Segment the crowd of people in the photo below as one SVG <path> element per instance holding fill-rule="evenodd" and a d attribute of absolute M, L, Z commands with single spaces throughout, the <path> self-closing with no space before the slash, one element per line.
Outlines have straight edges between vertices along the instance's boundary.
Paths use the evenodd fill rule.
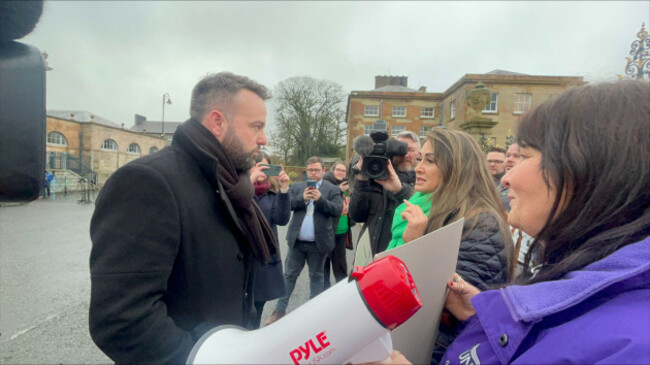
<path fill-rule="evenodd" d="M 345 250 L 353 250 L 358 240 L 350 229 L 357 223 L 368 237 L 373 254 L 392 249 L 464 217 L 464 222 L 455 276 L 451 282 L 431 359 L 431 364 L 528 363 L 650 363 L 650 237 L 650 85 L 632 81 L 578 87 L 543 103 L 520 118 L 514 144 L 484 152 L 474 138 L 463 132 L 434 127 L 422 143 L 416 134 L 404 131 L 395 137 L 407 146 L 407 154 L 389 159 L 386 179 L 368 179 L 363 172 L 364 156 L 357 155 L 349 162 L 337 161 L 328 169 L 317 155 L 306 160 L 306 181 L 291 182 L 283 167 L 276 177 L 268 173 L 271 157 L 259 148 L 265 144 L 267 88 L 247 78 L 229 73 L 207 75 L 192 91 L 191 118 L 178 128 L 170 147 L 124 166 L 111 176 L 98 196 L 92 225 L 90 332 L 95 343 L 115 362 L 184 363 L 194 343 L 210 329 L 224 324 L 259 329 L 265 302 L 278 299 L 275 308 L 263 325 L 270 325 L 285 315 L 298 277 L 307 263 L 311 299 L 339 281 L 349 276 Z M 278 243 L 285 238 L 289 249 L 283 264 Z M 404 356 L 395 351 L 392 363 L 409 363 Z M 277 227 L 289 224 L 286 237 L 278 237 Z"/>

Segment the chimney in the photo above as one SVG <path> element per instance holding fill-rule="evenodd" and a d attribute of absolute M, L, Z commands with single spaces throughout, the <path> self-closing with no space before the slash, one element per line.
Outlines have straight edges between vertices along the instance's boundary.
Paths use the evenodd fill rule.
<path fill-rule="evenodd" d="M 421 86 L 418 90 L 418 92 L 421 92 L 426 93 L 426 86 Z"/>
<path fill-rule="evenodd" d="M 135 114 L 134 121 L 136 126 L 141 124 L 145 122 L 146 121 L 146 117 L 138 114 Z"/>
<path fill-rule="evenodd" d="M 390 85 L 396 85 L 406 87 L 408 87 L 408 76 L 375 76 L 375 89 L 385 86 Z"/>

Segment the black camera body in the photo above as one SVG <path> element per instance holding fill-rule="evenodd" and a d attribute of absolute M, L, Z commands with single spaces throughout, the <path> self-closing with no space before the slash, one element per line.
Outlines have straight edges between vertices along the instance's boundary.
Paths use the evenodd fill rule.
<path fill-rule="evenodd" d="M 364 176 L 370 179 L 378 179 L 380 180 L 387 179 L 389 175 L 388 168 L 389 160 L 394 156 L 405 156 L 408 152 L 408 146 L 406 143 L 390 138 L 386 129 L 386 122 L 379 120 L 373 124 L 373 132 L 370 133 L 370 137 L 364 136 L 359 136 L 355 142 L 354 147 L 357 153 L 363 156 L 363 162 L 361 172 Z"/>

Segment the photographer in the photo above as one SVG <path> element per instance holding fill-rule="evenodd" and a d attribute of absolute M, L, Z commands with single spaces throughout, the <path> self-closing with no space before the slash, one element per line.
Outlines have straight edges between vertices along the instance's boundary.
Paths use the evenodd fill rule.
<path fill-rule="evenodd" d="M 353 190 L 350 198 L 349 217 L 356 222 L 364 222 L 364 229 L 368 230 L 371 249 L 373 255 L 385 250 L 392 237 L 391 230 L 391 224 L 396 207 L 413 194 L 413 187 L 407 182 L 401 181 L 394 167 L 400 165 L 406 167 L 404 161 L 409 154 L 409 143 L 388 138 L 388 133 L 375 122 L 375 129 L 380 131 L 371 133 L 371 137 L 359 136 L 354 143 L 354 149 L 360 157 L 356 163 L 354 157 L 351 164 L 354 181 Z M 382 158 L 375 153 L 377 145 L 384 146 L 385 151 L 383 156 L 386 160 L 386 167 L 380 166 L 379 170 L 385 170 L 383 176 L 376 178 L 378 162 Z M 411 141 L 418 148 L 415 156 L 419 156 L 419 145 Z M 364 168 L 364 156 L 367 164 Z"/>
<path fill-rule="evenodd" d="M 394 156 L 392 162 L 396 170 L 397 175 L 402 182 L 407 183 L 413 187 L 415 183 L 415 172 L 414 170 L 420 159 L 421 142 L 417 135 L 411 131 L 403 131 L 396 135 L 396 140 L 407 144 L 407 153 L 403 156 Z"/>

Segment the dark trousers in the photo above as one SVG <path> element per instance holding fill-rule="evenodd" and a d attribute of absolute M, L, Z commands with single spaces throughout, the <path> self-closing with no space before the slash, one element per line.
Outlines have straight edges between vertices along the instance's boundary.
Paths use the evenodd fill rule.
<path fill-rule="evenodd" d="M 284 274 L 287 293 L 285 297 L 279 299 L 276 305 L 276 309 L 282 312 L 286 312 L 290 298 L 294 290 L 297 279 L 305 265 L 306 262 L 309 270 L 310 286 L 310 299 L 323 292 L 323 268 L 326 255 L 319 252 L 315 242 L 308 242 L 297 240 L 293 246 L 289 248 L 285 262 L 285 269 Z"/>
<path fill-rule="evenodd" d="M 346 250 L 345 246 L 347 233 L 335 234 L 335 246 L 333 250 L 326 258 L 324 268 L 324 289 L 327 289 L 331 286 L 330 281 L 330 264 L 336 283 L 344 279 L 348 276 L 346 254 Z"/>
<path fill-rule="evenodd" d="M 255 301 L 254 306 L 256 310 L 256 312 L 255 316 L 251 316 L 250 323 L 250 329 L 256 329 L 260 328 L 261 319 L 263 311 L 264 306 L 266 302 L 266 301 L 259 302 Z"/>

